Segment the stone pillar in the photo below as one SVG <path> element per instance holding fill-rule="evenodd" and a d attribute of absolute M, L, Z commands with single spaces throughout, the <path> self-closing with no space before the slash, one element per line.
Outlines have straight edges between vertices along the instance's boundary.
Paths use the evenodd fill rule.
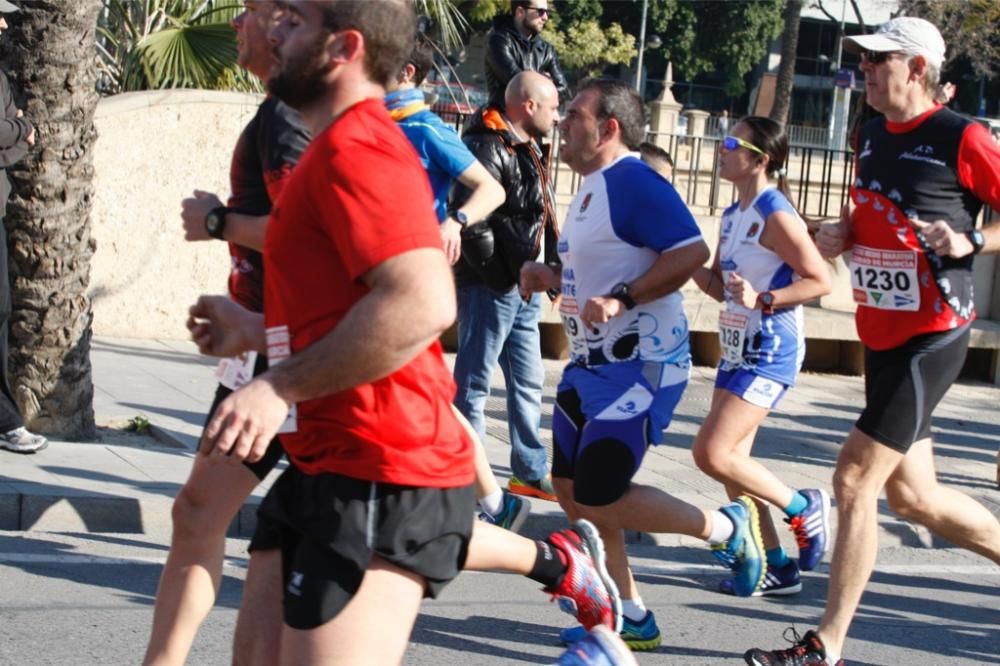
<path fill-rule="evenodd" d="M 710 116 L 709 112 L 693 109 L 685 112 L 688 118 L 687 131 L 688 135 L 692 137 L 704 137 L 708 118 Z"/>
<path fill-rule="evenodd" d="M 668 63 L 663 86 L 660 96 L 650 104 L 650 128 L 654 135 L 654 142 L 669 150 L 670 135 L 676 134 L 679 122 L 679 116 L 682 105 L 676 101 L 672 94 L 671 88 L 673 84 L 672 77 L 672 64 Z"/>

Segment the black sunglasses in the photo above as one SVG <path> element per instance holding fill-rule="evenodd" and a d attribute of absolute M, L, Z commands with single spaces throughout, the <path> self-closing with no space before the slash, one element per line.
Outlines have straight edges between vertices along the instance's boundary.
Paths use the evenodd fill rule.
<path fill-rule="evenodd" d="M 898 54 L 900 52 L 892 51 L 869 51 L 871 50 L 861 52 L 861 58 L 863 62 L 867 62 L 876 65 L 881 64 L 889 60 L 894 55 Z"/>
<path fill-rule="evenodd" d="M 551 10 L 547 8 L 528 7 L 528 9 L 532 9 L 532 10 L 536 11 L 539 16 L 551 16 Z"/>

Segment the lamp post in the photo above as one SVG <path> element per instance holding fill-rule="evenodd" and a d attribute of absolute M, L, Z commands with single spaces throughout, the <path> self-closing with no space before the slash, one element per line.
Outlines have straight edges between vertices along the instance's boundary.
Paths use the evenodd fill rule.
<path fill-rule="evenodd" d="M 646 26 L 648 10 L 648 0 L 643 0 L 642 14 L 640 30 L 639 47 L 636 75 L 636 90 L 641 93 L 641 86 L 644 54 L 646 43 Z"/>

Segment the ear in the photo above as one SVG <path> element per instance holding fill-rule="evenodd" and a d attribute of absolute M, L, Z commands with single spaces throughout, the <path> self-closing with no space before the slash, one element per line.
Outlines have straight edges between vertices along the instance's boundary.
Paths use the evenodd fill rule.
<path fill-rule="evenodd" d="M 925 57 L 921 55 L 917 55 L 909 60 L 910 76 L 910 80 L 917 81 L 926 76 L 929 68 Z"/>
<path fill-rule="evenodd" d="M 400 83 L 411 83 L 415 77 L 416 69 L 414 65 L 410 63 L 406 63 L 403 67 L 400 72 L 398 79 Z"/>
<path fill-rule="evenodd" d="M 331 63 L 346 64 L 363 57 L 364 53 L 364 38 L 358 30 L 347 30 L 329 35 L 326 49 Z"/>
<path fill-rule="evenodd" d="M 621 133 L 621 126 L 619 122 L 616 118 L 612 117 L 603 122 L 606 124 L 601 136 L 602 140 L 608 140 Z"/>

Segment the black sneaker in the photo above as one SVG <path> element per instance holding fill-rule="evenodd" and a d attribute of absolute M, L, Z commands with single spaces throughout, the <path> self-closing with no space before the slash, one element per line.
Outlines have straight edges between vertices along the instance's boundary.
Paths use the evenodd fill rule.
<path fill-rule="evenodd" d="M 756 648 L 747 651 L 744 655 L 745 662 L 751 666 L 845 666 L 842 659 L 833 664 L 827 658 L 825 647 L 816 632 L 811 630 L 806 632 L 804 636 L 800 637 L 794 627 L 789 627 L 784 634 L 785 639 L 794 644 L 791 648 L 772 651 L 767 651 Z M 787 638 L 790 630 L 793 638 Z"/>

